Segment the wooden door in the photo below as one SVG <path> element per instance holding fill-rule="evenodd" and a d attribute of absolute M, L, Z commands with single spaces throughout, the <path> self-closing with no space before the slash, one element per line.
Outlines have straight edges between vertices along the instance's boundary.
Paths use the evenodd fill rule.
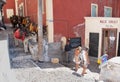
<path fill-rule="evenodd" d="M 115 56 L 116 56 L 116 42 L 117 36 L 116 38 L 117 34 L 117 29 L 113 28 L 104 28 L 102 31 L 102 55 L 106 53 L 107 53 L 109 58 L 111 58 Z"/>

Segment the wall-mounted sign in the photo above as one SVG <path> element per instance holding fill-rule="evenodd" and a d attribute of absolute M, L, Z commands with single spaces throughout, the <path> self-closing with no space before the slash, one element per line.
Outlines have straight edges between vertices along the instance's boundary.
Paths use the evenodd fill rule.
<path fill-rule="evenodd" d="M 114 24 L 118 23 L 118 20 L 100 20 L 100 23 L 105 23 Z"/>
<path fill-rule="evenodd" d="M 119 23 L 119 21 L 117 20 L 100 20 L 101 25 L 102 24 L 105 24 L 105 27 L 114 27 L 114 25 Z"/>
<path fill-rule="evenodd" d="M 10 18 L 13 14 L 14 16 L 14 13 L 13 9 L 8 9 L 6 10 L 7 16 L 7 18 Z"/>

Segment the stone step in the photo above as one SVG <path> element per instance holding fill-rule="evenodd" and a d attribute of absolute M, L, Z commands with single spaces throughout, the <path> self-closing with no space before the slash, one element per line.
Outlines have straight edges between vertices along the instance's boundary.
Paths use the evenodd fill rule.
<path fill-rule="evenodd" d="M 13 48 L 8 49 L 11 51 L 24 51 L 24 49 L 23 48 L 15 47 Z"/>
<path fill-rule="evenodd" d="M 24 59 L 22 60 L 16 60 L 12 61 L 11 66 L 13 68 L 28 68 L 39 67 L 37 66 L 33 63 L 31 59 Z"/>
<path fill-rule="evenodd" d="M 97 62 L 97 59 L 99 58 L 90 56 L 89 55 L 90 61 Z"/>
<path fill-rule="evenodd" d="M 13 61 L 24 60 L 28 59 L 32 59 L 32 56 L 30 55 L 26 55 L 28 56 L 20 56 L 10 59 Z"/>

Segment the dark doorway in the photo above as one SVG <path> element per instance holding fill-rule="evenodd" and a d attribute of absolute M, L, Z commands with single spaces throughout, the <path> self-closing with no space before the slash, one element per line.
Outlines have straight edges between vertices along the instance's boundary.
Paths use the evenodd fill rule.
<path fill-rule="evenodd" d="M 94 57 L 98 57 L 98 50 L 99 38 L 99 33 L 90 33 L 89 41 L 90 39 L 89 44 L 89 55 Z"/>
<path fill-rule="evenodd" d="M 118 56 L 120 56 L 120 33 L 119 31 L 119 36 L 118 47 Z"/>

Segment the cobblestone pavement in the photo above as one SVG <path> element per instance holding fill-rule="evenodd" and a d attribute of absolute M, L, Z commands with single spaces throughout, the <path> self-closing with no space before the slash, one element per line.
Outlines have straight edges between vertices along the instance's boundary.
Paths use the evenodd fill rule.
<path fill-rule="evenodd" d="M 83 77 L 81 77 L 74 72 L 72 71 L 68 68 L 64 67 L 54 69 L 50 68 L 52 69 L 40 69 L 36 67 L 37 68 L 28 68 L 18 69 L 14 69 L 15 75 L 16 73 L 16 78 L 22 82 L 95 82 L 94 78 L 90 78 L 92 77 L 86 75 Z"/>
<path fill-rule="evenodd" d="M 23 50 L 22 46 L 20 47 L 15 47 L 14 45 L 14 41 L 11 39 L 13 39 L 11 35 L 9 35 L 9 39 L 10 47 L 9 45 L 10 51 L 10 55 L 11 69 L 14 74 L 15 74 L 15 78 L 19 81 L 17 82 L 97 82 L 97 81 L 99 78 L 99 71 L 96 71 L 92 70 L 97 68 L 93 68 L 96 66 L 96 64 L 90 67 L 89 68 L 87 71 L 88 73 L 86 75 L 82 76 L 80 75 L 82 70 L 82 68 L 79 68 L 78 72 L 73 72 L 75 71 L 71 69 L 71 68 L 67 66 L 67 67 L 61 64 L 44 63 L 37 62 L 37 63 L 33 61 L 32 60 L 31 56 L 28 52 L 27 54 L 23 52 Z"/>

